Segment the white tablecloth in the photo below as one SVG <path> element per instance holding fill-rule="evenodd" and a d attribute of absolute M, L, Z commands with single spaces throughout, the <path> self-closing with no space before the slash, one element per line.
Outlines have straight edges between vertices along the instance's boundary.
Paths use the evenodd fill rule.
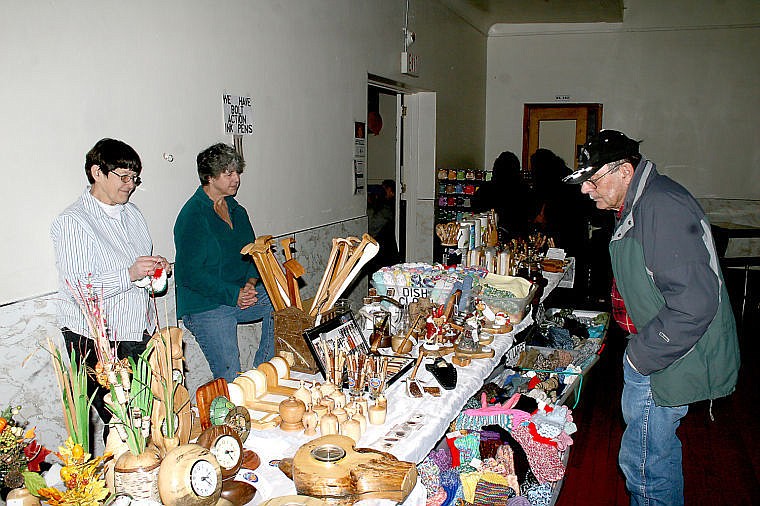
<path fill-rule="evenodd" d="M 502 356 L 513 344 L 515 335 L 534 322 L 529 314 L 521 322 L 515 326 L 511 333 L 496 336 L 491 346 L 495 352 L 495 357 L 488 359 L 477 359 L 465 367 L 456 367 L 458 378 L 457 387 L 450 391 L 441 389 L 441 397 L 425 396 L 419 399 L 411 398 L 406 394 L 406 383 L 399 380 L 386 391 L 388 406 L 386 421 L 383 425 L 369 425 L 356 447 L 371 448 L 389 452 L 400 460 L 416 463 L 421 462 L 448 430 L 450 423 L 456 418 L 465 402 L 479 389 L 498 363 Z M 267 499 L 296 493 L 293 483 L 276 467 L 276 459 L 292 457 L 300 446 L 318 436 L 310 437 L 300 432 L 286 432 L 278 428 L 265 431 L 252 431 L 244 446 L 253 450 L 261 457 L 261 465 L 250 478 L 259 491 L 251 504 L 257 504 Z M 414 431 L 390 448 L 383 448 L 385 436 L 395 428 L 414 418 L 418 414 L 423 415 L 423 422 Z M 419 482 L 404 504 L 409 505 L 425 505 L 425 488 Z M 416 377 L 425 385 L 438 386 L 431 373 L 421 366 Z M 391 501 L 364 501 L 359 504 L 395 504 Z M 433 359 L 425 359 L 425 363 L 430 363 Z M 321 377 L 308 377 L 320 381 Z"/>

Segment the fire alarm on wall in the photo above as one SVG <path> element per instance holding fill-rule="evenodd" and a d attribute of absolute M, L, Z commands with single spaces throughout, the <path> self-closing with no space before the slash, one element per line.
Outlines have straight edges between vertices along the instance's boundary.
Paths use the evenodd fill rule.
<path fill-rule="evenodd" d="M 403 51 L 401 54 L 401 73 L 407 75 L 417 77 L 418 75 L 420 59 L 419 56 L 414 54 L 409 51 Z"/>

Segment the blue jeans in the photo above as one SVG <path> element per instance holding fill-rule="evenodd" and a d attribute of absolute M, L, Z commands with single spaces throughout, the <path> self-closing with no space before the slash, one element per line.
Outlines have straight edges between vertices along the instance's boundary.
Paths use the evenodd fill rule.
<path fill-rule="evenodd" d="M 234 380 L 240 370 L 240 354 L 238 344 L 237 327 L 238 323 L 248 323 L 262 319 L 261 340 L 253 362 L 253 368 L 271 359 L 274 355 L 274 329 L 272 313 L 273 309 L 267 293 L 262 287 L 258 294 L 258 300 L 256 304 L 244 310 L 237 307 L 222 305 L 214 309 L 199 313 L 185 315 L 182 319 L 184 324 L 193 335 L 204 353 L 214 378 L 224 378 L 229 382 Z"/>
<path fill-rule="evenodd" d="M 688 406 L 669 407 L 657 406 L 654 401 L 650 385 L 650 378 L 637 372 L 628 362 L 627 355 L 623 354 L 624 386 L 621 403 L 624 419 L 627 425 L 622 438 L 619 456 L 619 464 L 626 478 L 626 485 L 631 497 L 631 506 L 678 506 L 684 504 L 681 443 L 676 434 L 680 421 L 687 414 Z"/>

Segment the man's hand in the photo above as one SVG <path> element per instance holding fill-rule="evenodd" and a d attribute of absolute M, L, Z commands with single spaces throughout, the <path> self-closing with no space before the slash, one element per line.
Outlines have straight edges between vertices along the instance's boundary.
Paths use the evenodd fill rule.
<path fill-rule="evenodd" d="M 166 269 L 168 276 L 171 272 L 171 268 L 169 263 L 163 256 L 139 256 L 128 270 L 131 282 L 137 281 L 155 273 L 156 269 Z"/>

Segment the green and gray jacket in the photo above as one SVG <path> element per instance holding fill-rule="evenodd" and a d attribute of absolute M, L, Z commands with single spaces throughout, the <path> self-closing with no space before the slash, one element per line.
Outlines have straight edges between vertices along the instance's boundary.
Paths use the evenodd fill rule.
<path fill-rule="evenodd" d="M 614 275 L 628 312 L 639 333 L 630 335 L 626 352 L 634 367 L 642 374 L 650 376 L 653 397 L 658 405 L 679 406 L 702 400 L 718 398 L 733 393 L 740 363 L 736 325 L 719 265 L 710 226 L 699 204 L 687 190 L 669 178 L 659 174 L 651 161 L 642 159 L 635 171 L 625 199 L 623 214 L 618 220 L 609 247 Z"/>

